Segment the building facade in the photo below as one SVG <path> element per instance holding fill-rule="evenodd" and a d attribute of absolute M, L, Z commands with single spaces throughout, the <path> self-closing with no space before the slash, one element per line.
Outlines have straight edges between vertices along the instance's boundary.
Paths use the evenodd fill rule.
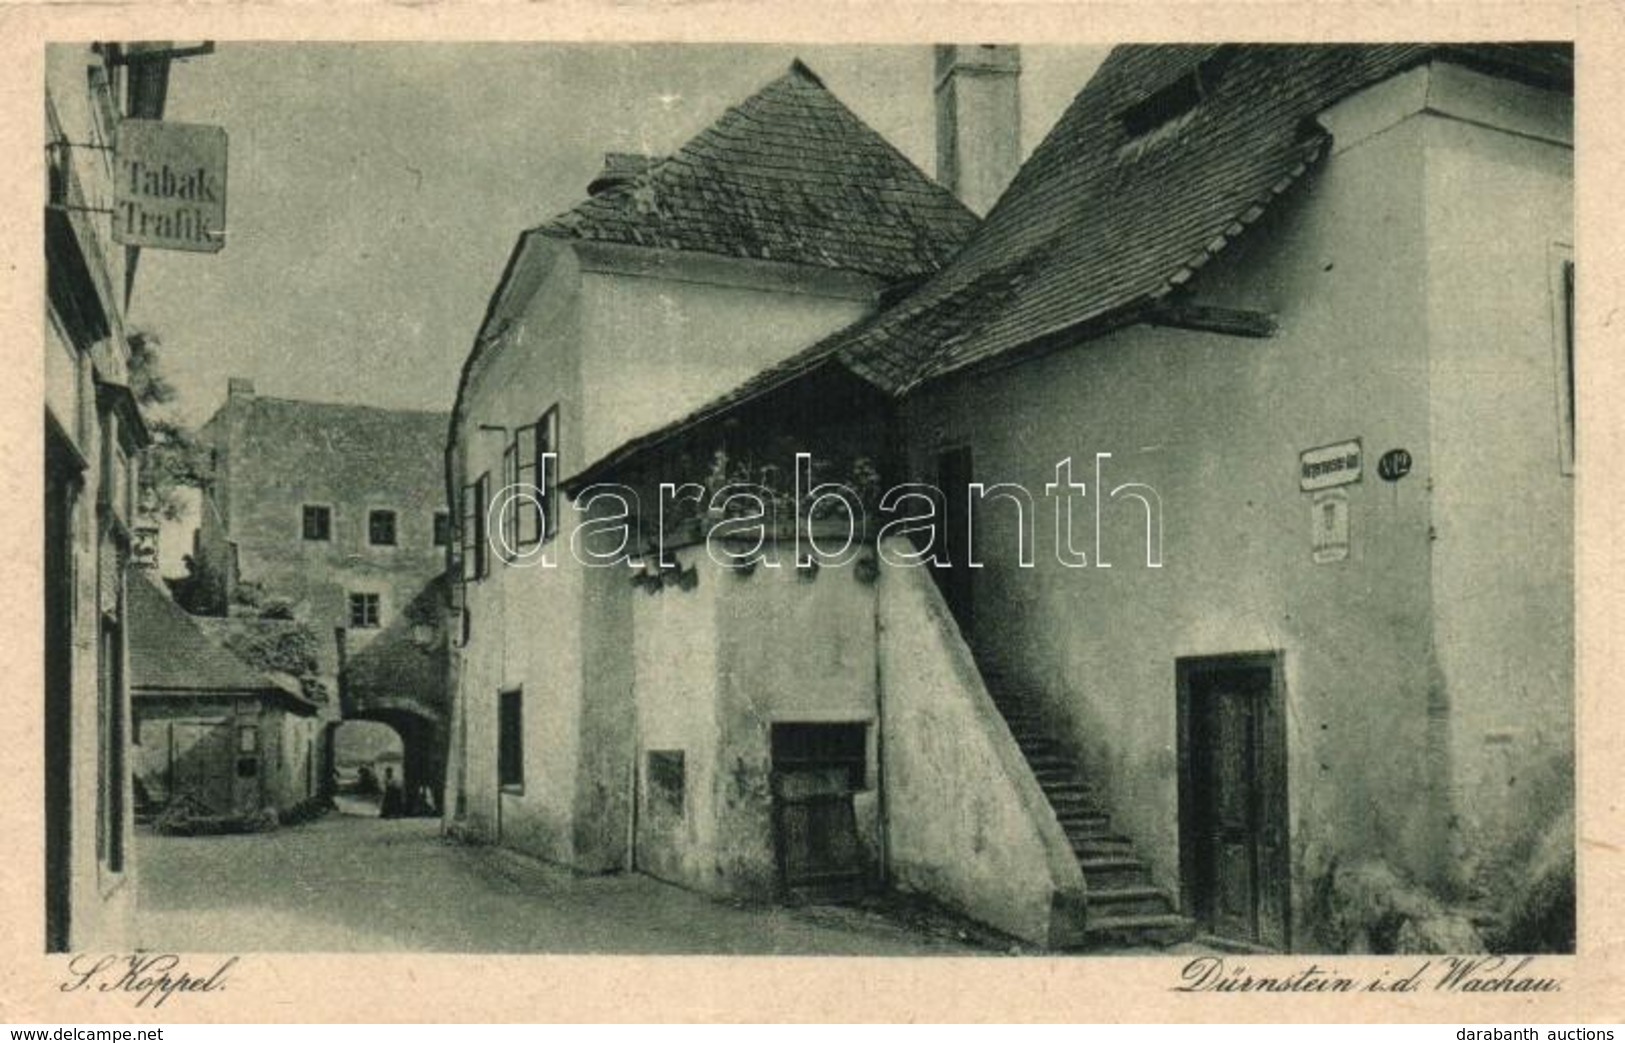
<path fill-rule="evenodd" d="M 615 550 L 615 532 L 632 531 L 635 567 L 517 570 L 482 558 L 474 573 L 555 593 L 568 610 L 516 615 L 485 580 L 468 585 L 471 639 L 459 658 L 460 779 L 471 820 L 496 820 L 502 841 L 592 869 L 627 864 L 708 891 L 763 894 L 827 876 L 879 876 L 1042 945 L 1207 934 L 1250 945 L 1305 951 L 1393 945 L 1396 923 L 1350 930 L 1334 903 L 1348 871 L 1377 873 L 1444 918 L 1494 925 L 1530 886 L 1534 862 L 1573 819 L 1572 55 L 1563 46 L 1201 46 L 1117 48 L 952 260 L 867 315 L 781 356 L 664 426 L 641 413 L 622 442 L 563 439 L 561 524 L 591 518 L 582 546 Z M 567 656 L 501 657 L 481 637 L 482 612 L 511 648 L 544 617 L 578 629 Z M 503 388 L 549 371 L 555 338 L 494 355 Z M 517 337 L 545 322 L 582 323 L 583 309 L 538 291 Z M 743 510 L 713 494 L 749 481 L 791 509 Z M 591 430 L 597 400 L 563 378 L 566 425 Z M 478 376 L 464 385 L 453 450 L 474 445 Z M 645 344 L 626 329 L 610 344 L 565 339 L 582 353 L 625 357 Z M 847 485 L 844 513 L 819 515 L 818 483 Z M 613 835 L 584 858 L 581 825 L 608 821 Z M 689 516 L 659 486 L 702 488 Z M 526 818 L 520 802 L 557 801 L 558 819 Z M 807 555 L 808 538 L 837 521 L 837 537 Z M 453 474 L 502 473 L 493 454 Z M 802 450 L 824 468 L 791 483 Z M 781 328 L 763 320 L 748 331 L 761 342 Z M 693 355 L 685 372 L 725 375 Z"/>
<path fill-rule="evenodd" d="M 274 676 L 255 669 L 212 637 L 149 579 L 135 577 L 129 585 L 132 707 L 131 739 L 137 810 L 156 815 L 171 807 L 193 817 L 251 819 L 264 812 L 287 813 L 324 792 L 317 749 L 322 724 L 315 703 L 305 697 L 298 679 L 287 675 Z"/>
<path fill-rule="evenodd" d="M 45 749 L 45 945 L 50 952 L 122 944 L 128 925 L 134 874 L 130 848 L 132 808 L 128 737 L 130 722 L 125 584 L 131 554 L 139 454 L 148 437 L 130 387 L 128 332 L 124 319 L 140 251 L 114 244 L 111 228 L 113 141 L 123 117 L 161 118 L 168 84 L 169 62 L 112 44 L 50 46 L 45 61 L 46 256 L 44 482 Z"/>
<path fill-rule="evenodd" d="M 406 780 L 410 793 L 425 785 L 438 793 L 443 775 L 446 711 L 445 567 L 450 526 L 445 504 L 443 453 L 445 414 L 280 399 L 257 395 L 251 381 L 233 378 L 226 402 L 198 432 L 213 454 L 215 476 L 203 499 L 193 558 L 201 611 L 219 615 L 242 613 L 294 619 L 315 631 L 318 673 L 336 698 L 321 710 L 330 728 L 345 720 L 375 720 L 395 728 L 407 749 Z M 321 779 L 331 778 L 331 736 L 320 743 Z"/>
<path fill-rule="evenodd" d="M 457 492 L 463 643 L 456 656 L 456 704 L 447 807 L 462 830 L 590 871 L 632 867 L 710 890 L 755 894 L 775 887 L 773 848 L 763 845 L 767 718 L 747 725 L 731 716 L 750 706 L 716 688 L 713 653 L 691 648 L 633 593 L 631 568 L 583 566 L 578 550 L 596 544 L 581 515 L 556 493 L 558 476 L 538 469 L 554 451 L 564 472 L 684 413 L 807 345 L 875 312 L 884 296 L 926 278 L 964 242 L 976 218 L 842 105 L 810 69 L 799 63 L 667 158 L 611 157 L 580 207 L 522 236 L 491 305 L 460 385 L 449 450 L 452 485 Z M 854 690 L 829 724 L 872 723 L 873 697 Z M 872 735 L 842 749 L 853 764 L 873 764 Z M 740 827 L 721 809 L 753 801 L 752 822 Z M 775 712 L 788 724 L 807 712 L 786 699 Z M 712 735 L 706 756 L 688 741 L 696 727 Z M 714 629 L 735 606 L 716 603 L 705 625 Z M 502 494 L 514 486 L 538 489 L 535 503 Z"/>

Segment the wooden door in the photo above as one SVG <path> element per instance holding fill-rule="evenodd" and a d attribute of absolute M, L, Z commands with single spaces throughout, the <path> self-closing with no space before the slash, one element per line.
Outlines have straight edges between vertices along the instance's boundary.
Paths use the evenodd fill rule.
<path fill-rule="evenodd" d="M 71 727 L 73 700 L 74 576 L 72 549 L 72 516 L 77 484 L 59 446 L 48 430 L 45 498 L 44 607 L 46 671 L 44 738 L 45 790 L 45 855 L 46 947 L 49 952 L 67 951 L 70 938 L 72 774 L 73 756 Z"/>
<path fill-rule="evenodd" d="M 1273 654 L 1182 661 L 1180 672 L 1181 843 L 1182 873 L 1187 909 L 1209 933 L 1284 950 L 1288 945 L 1288 879 L 1284 732 L 1279 702 L 1278 664 Z"/>
<path fill-rule="evenodd" d="M 774 724 L 772 731 L 772 789 L 775 836 L 782 886 L 787 890 L 838 896 L 862 887 L 865 873 L 863 848 L 858 835 L 853 794 L 865 787 L 867 737 L 865 724 Z"/>
<path fill-rule="evenodd" d="M 171 801 L 183 801 L 200 813 L 223 815 L 235 811 L 235 764 L 233 727 L 229 719 L 225 721 L 176 721 L 171 728 Z"/>

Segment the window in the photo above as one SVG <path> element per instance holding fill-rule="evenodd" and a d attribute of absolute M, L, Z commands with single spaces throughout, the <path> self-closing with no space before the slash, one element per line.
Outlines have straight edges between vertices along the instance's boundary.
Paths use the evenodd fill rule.
<path fill-rule="evenodd" d="M 485 508 L 489 498 L 490 477 L 488 472 L 479 477 L 475 483 L 465 486 L 463 490 L 461 540 L 462 580 L 467 581 L 476 581 L 488 575 L 486 522 Z"/>
<path fill-rule="evenodd" d="M 522 693 L 519 689 L 500 692 L 499 710 L 498 761 L 499 786 L 506 789 L 522 789 L 524 784 L 522 726 Z"/>
<path fill-rule="evenodd" d="M 867 726 L 863 723 L 774 723 L 771 732 L 772 759 L 774 770 L 780 772 L 815 770 L 837 771 L 844 774 L 848 789 L 856 791 L 866 788 L 867 740 Z"/>
<path fill-rule="evenodd" d="M 557 455 L 559 450 L 558 408 L 555 404 L 544 414 L 537 424 L 537 459 L 542 469 L 542 477 L 540 482 L 544 529 L 540 536 L 544 541 L 556 535 L 558 531 L 557 460 L 548 461 L 544 459 L 547 453 Z"/>
<path fill-rule="evenodd" d="M 1551 283 L 1554 351 L 1556 358 L 1561 464 L 1563 474 L 1572 474 L 1575 466 L 1577 418 L 1576 404 L 1575 313 L 1574 299 L 1575 267 L 1570 246 L 1558 244 L 1552 248 Z"/>
<path fill-rule="evenodd" d="M 437 547 L 447 546 L 450 542 L 450 521 L 448 511 L 434 511 L 433 518 L 433 544 Z"/>
<path fill-rule="evenodd" d="M 1234 45 L 1226 45 L 1219 48 L 1192 69 L 1122 111 L 1121 118 L 1124 128 L 1131 139 L 1138 139 L 1164 129 L 1175 129 L 1174 124 L 1184 125 L 1185 120 L 1215 89 L 1234 54 Z"/>
<path fill-rule="evenodd" d="M 541 540 L 539 520 L 540 508 L 532 497 L 539 497 L 543 494 L 537 483 L 538 426 L 534 424 L 519 427 L 515 433 L 515 441 L 509 448 L 509 458 L 512 464 L 512 481 L 518 490 L 528 495 L 516 496 L 510 501 L 508 523 L 510 536 L 519 547 L 532 546 Z"/>
<path fill-rule="evenodd" d="M 258 752 L 259 730 L 256 725 L 240 725 L 238 729 L 238 754 L 253 754 Z"/>
<path fill-rule="evenodd" d="M 396 513 L 392 510 L 377 509 L 369 511 L 368 522 L 369 544 L 376 546 L 394 546 L 396 542 Z"/>
<path fill-rule="evenodd" d="M 349 597 L 349 605 L 350 627 L 360 629 L 371 629 L 380 627 L 380 595 L 373 593 L 351 593 Z"/>
<path fill-rule="evenodd" d="M 304 505 L 302 509 L 302 529 L 304 541 L 329 541 L 331 537 L 331 527 L 332 513 L 330 507 L 318 505 Z"/>
<path fill-rule="evenodd" d="M 669 751 L 648 751 L 647 759 L 648 801 L 651 811 L 662 811 L 681 817 L 684 813 L 685 799 L 685 755 L 683 750 Z"/>
<path fill-rule="evenodd" d="M 556 461 L 549 462 L 546 457 L 557 452 L 558 406 L 553 406 L 534 423 L 517 428 L 505 462 L 511 459 L 510 483 L 530 493 L 530 497 L 517 497 L 510 502 L 508 524 L 515 544 L 522 549 L 554 537 L 558 530 Z"/>
<path fill-rule="evenodd" d="M 518 547 L 517 524 L 520 508 L 517 485 L 518 479 L 518 441 L 507 445 L 504 453 L 501 494 L 505 498 L 503 514 L 497 521 L 499 528 L 497 534 L 498 549 L 506 560 L 512 560 Z"/>

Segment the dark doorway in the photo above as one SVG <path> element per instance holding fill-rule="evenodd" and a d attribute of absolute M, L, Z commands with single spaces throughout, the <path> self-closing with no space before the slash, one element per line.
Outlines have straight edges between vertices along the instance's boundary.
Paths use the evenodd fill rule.
<path fill-rule="evenodd" d="M 857 831 L 853 794 L 866 788 L 867 727 L 864 723 L 836 724 L 789 723 L 772 725 L 772 785 L 775 838 L 782 885 L 787 891 L 837 897 L 861 891 L 866 876 L 862 846 Z"/>
<path fill-rule="evenodd" d="M 1206 930 L 1215 935 L 1285 950 L 1290 947 L 1286 756 L 1280 661 L 1276 652 L 1178 660 L 1177 664 L 1180 783 L 1181 866 L 1185 908 Z"/>
<path fill-rule="evenodd" d="M 69 943 L 71 814 L 73 593 L 72 518 L 74 501 L 79 485 L 78 473 L 52 431 L 46 431 L 44 594 L 46 677 L 44 737 L 45 770 L 46 947 L 48 952 L 66 952 Z"/>
<path fill-rule="evenodd" d="M 389 724 L 366 720 L 349 720 L 341 723 L 333 732 L 332 745 L 335 768 L 335 804 L 340 813 L 374 818 L 382 813 L 386 783 L 392 781 L 405 790 L 405 744 L 398 731 Z"/>
<path fill-rule="evenodd" d="M 937 459 L 936 485 L 944 497 L 942 514 L 943 528 L 943 551 L 948 563 L 935 569 L 941 591 L 962 632 L 970 634 L 974 621 L 972 574 L 969 565 L 971 558 L 971 540 L 969 486 L 973 481 L 972 451 L 967 447 L 956 447 L 939 452 Z"/>

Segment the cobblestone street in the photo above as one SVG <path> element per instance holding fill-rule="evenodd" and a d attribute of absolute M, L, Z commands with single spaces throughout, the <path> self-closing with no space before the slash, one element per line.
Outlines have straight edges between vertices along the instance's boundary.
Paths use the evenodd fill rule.
<path fill-rule="evenodd" d="M 948 928 L 916 930 L 869 911 L 825 907 L 745 907 L 712 900 L 635 873 L 585 878 L 494 849 L 451 844 L 441 839 L 437 819 L 381 819 L 335 812 L 313 822 L 263 834 L 186 838 L 143 833 L 138 840 L 141 871 L 138 942 L 142 947 L 175 951 L 379 951 L 897 955 L 986 953 Z"/>

